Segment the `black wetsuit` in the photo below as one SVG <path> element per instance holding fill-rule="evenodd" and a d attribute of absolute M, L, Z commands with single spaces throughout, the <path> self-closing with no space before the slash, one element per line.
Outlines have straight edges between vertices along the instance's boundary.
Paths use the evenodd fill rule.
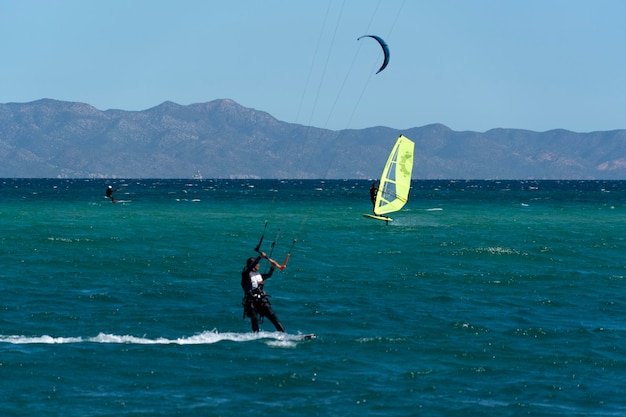
<path fill-rule="evenodd" d="M 107 188 L 106 193 L 106 197 L 109 198 L 114 202 L 115 201 L 113 196 L 113 192 L 112 188 Z"/>
<path fill-rule="evenodd" d="M 370 189 L 370 196 L 373 207 L 375 210 L 376 196 L 378 191 L 378 187 L 376 185 L 374 183 Z"/>
<path fill-rule="evenodd" d="M 273 324 L 277 331 L 284 332 L 286 331 L 273 311 L 268 296 L 264 291 L 262 285 L 258 285 L 255 289 L 251 277 L 251 273 L 261 259 L 260 255 L 251 264 L 244 268 L 242 272 L 241 286 L 245 294 L 242 304 L 244 307 L 244 319 L 247 315 L 251 320 L 251 323 L 253 332 L 259 332 L 259 316 L 268 318 Z M 259 274 L 263 280 L 270 278 L 274 271 L 273 266 L 266 274 Z"/>

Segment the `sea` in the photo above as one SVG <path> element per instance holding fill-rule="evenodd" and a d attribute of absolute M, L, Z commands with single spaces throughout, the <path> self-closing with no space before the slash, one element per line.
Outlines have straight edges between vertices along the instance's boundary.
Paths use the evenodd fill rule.
<path fill-rule="evenodd" d="M 387 223 L 362 216 L 372 211 L 367 180 L 0 179 L 0 415 L 5 416 L 563 416 L 625 416 L 626 410 L 626 181 L 413 181 L 408 204 Z M 243 317 L 240 272 L 257 247 L 285 267 L 266 280 L 265 290 L 287 333 L 278 333 L 266 319 L 256 335 Z M 115 189 L 116 204 L 103 195 L 108 184 Z M 267 261 L 261 262 L 261 273 L 269 270 Z M 306 340 L 301 336 L 313 333 L 317 338 Z"/>

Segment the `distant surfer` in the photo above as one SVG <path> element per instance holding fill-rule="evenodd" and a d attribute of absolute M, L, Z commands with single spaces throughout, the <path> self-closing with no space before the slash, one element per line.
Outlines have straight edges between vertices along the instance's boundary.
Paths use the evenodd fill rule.
<path fill-rule="evenodd" d="M 370 196 L 373 207 L 373 210 L 375 214 L 375 208 L 376 198 L 378 191 L 378 186 L 376 182 L 374 181 L 370 189 Z"/>
<path fill-rule="evenodd" d="M 259 256 L 255 258 L 251 257 L 247 260 L 246 265 L 242 272 L 241 286 L 245 295 L 242 302 L 244 309 L 244 317 L 250 317 L 253 332 L 259 332 L 259 317 L 268 317 L 278 332 L 285 332 L 284 328 L 273 311 L 268 297 L 263 288 L 265 280 L 271 277 L 276 267 L 280 268 L 280 264 L 268 257 L 264 252 L 260 252 Z M 271 265 L 270 270 L 263 274 L 259 272 L 259 263 L 263 258 L 268 259 Z"/>
<path fill-rule="evenodd" d="M 106 190 L 106 197 L 111 199 L 111 200 L 114 204 L 116 201 L 113 196 L 113 190 L 111 185 L 109 185 Z"/>

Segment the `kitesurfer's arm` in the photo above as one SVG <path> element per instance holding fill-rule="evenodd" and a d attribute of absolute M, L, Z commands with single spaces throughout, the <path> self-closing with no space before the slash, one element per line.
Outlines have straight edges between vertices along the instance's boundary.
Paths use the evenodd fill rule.
<path fill-rule="evenodd" d="M 270 278 L 272 275 L 276 267 L 277 268 L 281 269 L 281 265 L 277 262 L 271 259 L 272 258 L 267 258 L 271 265 L 271 266 L 268 272 L 261 275 L 264 280 Z"/>
<path fill-rule="evenodd" d="M 259 263 L 261 259 L 265 258 L 270 260 L 271 263 L 272 261 L 272 260 L 268 258 L 265 252 L 259 252 L 259 255 L 255 260 L 249 267 L 248 269 L 251 270 Z"/>
<path fill-rule="evenodd" d="M 262 251 L 261 253 L 248 267 L 247 265 L 246 271 L 249 272 L 253 270 L 255 266 L 259 263 L 261 259 L 265 257 L 265 255 Z"/>
<path fill-rule="evenodd" d="M 280 269 L 281 265 L 276 261 L 268 257 L 264 252 L 260 252 L 260 254 L 253 263 L 250 268 L 251 269 L 263 258 L 267 259 L 271 265 L 271 269 L 278 268 Z"/>
<path fill-rule="evenodd" d="M 272 265 L 272 269 L 275 268 L 279 268 L 280 270 L 281 265 L 276 261 L 270 258 L 267 258 L 271 265 Z"/>

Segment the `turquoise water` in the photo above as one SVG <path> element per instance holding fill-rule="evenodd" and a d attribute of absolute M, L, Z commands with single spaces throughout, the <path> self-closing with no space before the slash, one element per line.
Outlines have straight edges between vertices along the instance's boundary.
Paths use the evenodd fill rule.
<path fill-rule="evenodd" d="M 594 181 L 414 181 L 408 206 L 388 225 L 361 216 L 370 210 L 369 181 L 120 180 L 112 181 L 119 203 L 113 204 L 103 196 L 107 183 L 102 180 L 0 180 L 3 198 L 0 208 L 0 376 L 0 412 L 5 415 L 120 416 L 231 416 L 243 413 L 258 416 L 456 416 L 617 416 L 626 414 L 626 356 L 623 344 L 626 333 L 626 182 Z M 267 222 L 262 249 L 268 252 L 276 238 L 273 256 L 281 263 L 295 240 L 287 268 L 274 274 L 265 287 L 288 334 L 277 334 L 268 321 L 256 336 L 242 317 L 240 272 L 264 231 Z M 317 333 L 316 340 L 299 340 L 303 333 Z"/>

